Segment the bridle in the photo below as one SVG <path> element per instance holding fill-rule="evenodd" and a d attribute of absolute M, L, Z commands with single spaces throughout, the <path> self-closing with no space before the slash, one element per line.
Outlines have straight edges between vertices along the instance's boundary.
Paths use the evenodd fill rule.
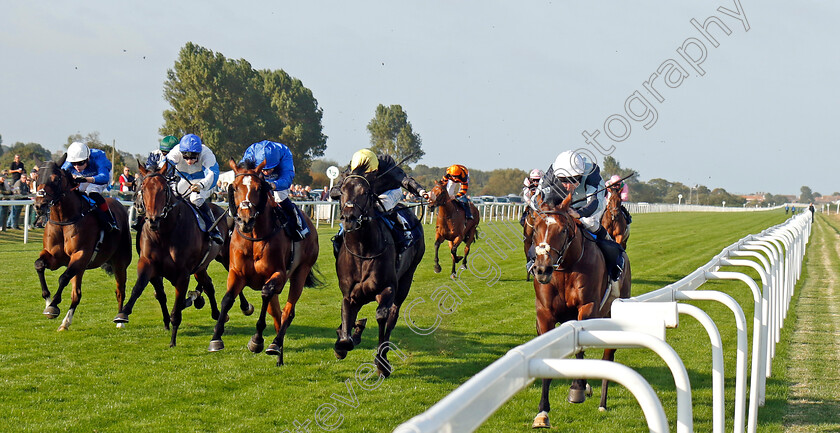
<path fill-rule="evenodd" d="M 348 179 L 356 178 L 362 179 L 367 186 L 363 195 L 366 198 L 364 207 L 359 206 L 358 204 L 352 201 L 345 201 L 341 208 L 354 208 L 358 207 L 360 210 L 360 216 L 356 217 L 346 217 L 342 214 L 341 219 L 348 223 L 352 223 L 358 227 L 352 228 L 344 227 L 345 232 L 353 232 L 361 229 L 363 224 L 368 221 L 371 221 L 375 218 L 368 215 L 371 204 L 378 200 L 378 197 L 374 196 L 370 183 L 364 176 L 352 174 L 350 174 L 345 177 L 344 182 Z"/>
<path fill-rule="evenodd" d="M 44 203 L 45 211 L 38 213 L 42 215 L 47 215 L 47 222 L 55 225 L 64 226 L 72 225 L 76 223 L 86 216 L 90 209 L 90 207 L 81 211 L 76 215 L 68 220 L 64 221 L 56 221 L 49 217 L 50 212 L 50 208 L 57 205 L 67 194 L 67 190 L 62 187 L 60 180 L 63 175 L 62 171 L 58 173 L 53 172 L 53 175 L 59 176 L 59 181 L 51 180 L 51 176 L 47 177 L 50 179 L 40 185 L 44 186 L 36 191 L 36 198 L 46 198 L 49 200 Z M 48 192 L 45 187 L 49 187 L 53 191 L 58 191 L 58 194 Z M 47 170 L 44 166 L 43 170 Z"/>
<path fill-rule="evenodd" d="M 251 221 L 255 221 L 264 212 L 268 202 L 268 184 L 261 175 L 254 173 L 239 173 L 234 176 L 234 179 L 246 176 L 256 179 L 260 184 L 258 204 L 254 205 L 246 196 L 237 206 L 235 199 L 235 189 L 232 183 L 228 189 L 228 206 L 229 212 L 235 221 L 234 230 L 245 239 L 252 242 L 262 241 L 271 237 L 277 233 L 282 229 L 281 225 L 275 222 L 273 230 L 268 234 L 258 237 L 247 236 L 239 227 L 245 223 L 238 214 L 238 209 L 248 209 L 252 210 Z"/>
<path fill-rule="evenodd" d="M 142 178 L 138 190 L 137 199 L 135 203 L 136 206 L 145 211 L 145 204 L 142 197 L 143 187 L 144 184 L 147 179 L 155 177 L 160 177 L 164 179 L 165 191 L 166 197 L 164 206 L 157 218 L 161 220 L 166 219 L 169 213 L 177 204 L 177 200 L 174 199 L 174 195 L 169 184 L 169 179 L 164 175 L 160 173 L 152 173 Z"/>
<path fill-rule="evenodd" d="M 548 243 L 547 234 L 548 230 L 546 229 L 546 235 L 542 242 L 535 246 L 535 252 L 539 255 L 549 255 L 549 259 L 552 251 L 558 254 L 557 260 L 552 265 L 553 270 L 561 270 L 562 266 L 561 263 L 563 260 L 566 252 L 576 237 L 576 230 L 571 228 L 571 234 L 569 234 L 569 224 L 565 224 L 560 234 L 566 234 L 566 240 L 560 249 L 555 248 Z M 534 217 L 541 217 L 544 215 L 565 215 L 564 213 L 553 211 L 549 211 L 545 212 L 541 212 Z M 574 266 L 583 256 L 585 249 L 585 244 L 583 242 L 580 256 L 569 267 Z"/>

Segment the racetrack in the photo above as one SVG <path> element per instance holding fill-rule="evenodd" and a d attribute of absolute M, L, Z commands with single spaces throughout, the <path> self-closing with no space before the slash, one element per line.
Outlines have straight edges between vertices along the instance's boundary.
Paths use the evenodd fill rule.
<path fill-rule="evenodd" d="M 322 288 L 305 290 L 286 338 L 285 366 L 277 368 L 272 357 L 251 354 L 244 346 L 254 331 L 255 316 L 245 317 L 234 307 L 225 333 L 226 350 L 208 354 L 207 347 L 214 324 L 207 310 L 186 309 L 177 347 L 171 349 L 151 289 L 142 295 L 126 328 L 117 330 L 111 321 L 116 314 L 112 280 L 98 269 L 85 274 L 84 295 L 70 331 L 56 333 L 59 322 L 42 317 L 43 303 L 33 265 L 41 243 L 22 244 L 19 233 L 0 234 L 0 309 L 3 319 L 0 323 L 0 412 L 5 420 L 4 431 L 68 430 L 73 431 L 296 431 L 297 426 L 308 426 L 308 431 L 385 432 L 430 406 L 509 349 L 535 337 L 533 287 L 525 281 L 519 227 L 515 222 L 482 224 L 480 237 L 471 254 L 474 272 L 464 272 L 457 283 L 432 272 L 432 225 L 426 228 L 427 252 L 391 340 L 406 356 L 390 353 L 395 372 L 388 380 L 365 379 L 366 367 L 372 360 L 377 328 L 371 319 L 361 345 L 344 360 L 336 360 L 332 353 L 340 303 L 329 239 L 336 230 L 321 229 L 321 255 L 318 266 L 326 283 Z M 685 213 L 637 215 L 628 247 L 634 276 L 634 296 L 661 287 L 686 275 L 735 240 L 785 220 L 783 211 L 750 213 Z M 561 383 L 553 387 L 552 424 L 560 431 L 642 431 L 646 425 L 633 396 L 617 385 L 610 391 L 610 412 L 597 412 L 597 398 L 575 406 L 562 402 L 569 384 Z M 711 390 L 710 353 L 700 324 L 685 318 L 678 329 L 668 331 L 668 340 L 684 358 L 694 392 L 695 431 L 711 431 Z M 786 372 L 791 323 L 787 323 L 767 389 L 767 406 L 759 412 L 759 432 L 782 431 L 789 389 Z M 673 382 L 663 362 L 643 349 L 619 350 L 615 359 L 638 370 L 654 385 L 673 424 L 676 397 Z M 539 387 L 534 384 L 489 419 L 480 432 L 529 431 L 539 398 Z M 732 411 L 735 329 L 721 329 L 726 357 L 727 413 Z M 751 295 L 738 282 L 713 282 L 709 288 L 731 293 L 751 318 Z M 731 311 L 704 304 L 718 323 L 731 323 Z M 224 291 L 224 269 L 215 263 L 210 268 L 218 291 Z M 404 321 L 407 305 L 414 305 L 411 316 L 416 333 Z M 436 304 L 446 292 L 460 295 L 444 301 L 443 315 Z M 136 259 L 129 271 L 129 290 L 134 281 Z M 54 288 L 58 272 L 48 273 L 49 287 Z M 250 302 L 258 302 L 257 292 L 245 289 Z M 373 305 L 367 305 L 361 314 L 372 319 Z M 441 263 L 445 269 L 449 254 L 441 251 Z M 69 305 L 69 294 L 65 293 L 62 315 Z"/>

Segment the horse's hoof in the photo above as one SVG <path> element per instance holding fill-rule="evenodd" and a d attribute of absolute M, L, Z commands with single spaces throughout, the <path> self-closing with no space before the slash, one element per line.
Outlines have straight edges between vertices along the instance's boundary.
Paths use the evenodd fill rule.
<path fill-rule="evenodd" d="M 576 404 L 585 402 L 586 398 L 586 391 L 582 389 L 569 389 L 568 402 Z"/>
<path fill-rule="evenodd" d="M 452 273 L 450 276 L 450 279 L 455 280 L 457 279 L 457 277 L 456 273 Z"/>
<path fill-rule="evenodd" d="M 592 397 L 593 393 L 593 391 L 589 383 L 587 383 L 585 389 L 585 393 L 586 397 Z"/>
<path fill-rule="evenodd" d="M 250 340 L 247 345 L 248 349 L 252 352 L 255 353 L 259 353 L 263 351 L 264 346 L 262 338 L 257 339 L 254 335 Z"/>
<path fill-rule="evenodd" d="M 551 426 L 549 421 L 549 417 L 547 412 L 543 411 L 538 413 L 533 422 L 532 427 L 533 429 L 542 428 L 550 428 Z"/>
<path fill-rule="evenodd" d="M 282 354 L 282 348 L 274 343 L 271 343 L 265 351 L 266 355 L 279 356 Z"/>
<path fill-rule="evenodd" d="M 118 313 L 118 314 L 113 320 L 114 323 L 120 324 L 124 324 L 129 322 L 129 316 L 124 313 Z"/>
<path fill-rule="evenodd" d="M 608 409 L 602 406 L 599 406 L 598 410 L 601 412 L 606 412 L 607 410 Z"/>
<path fill-rule="evenodd" d="M 337 359 L 341 360 L 345 358 L 346 357 L 348 352 L 346 350 L 334 349 L 334 353 Z"/>
<path fill-rule="evenodd" d="M 68 327 L 62 324 L 57 330 L 59 332 L 65 331 L 69 328 Z"/>
<path fill-rule="evenodd" d="M 386 368 L 382 366 L 377 363 L 377 368 L 379 375 L 385 378 L 387 378 L 391 375 L 391 371 L 390 371 Z"/>
<path fill-rule="evenodd" d="M 43 312 L 43 313 L 46 317 L 50 319 L 54 319 L 59 316 L 60 312 L 59 308 L 55 306 L 47 306 Z"/>
<path fill-rule="evenodd" d="M 435 265 L 434 267 L 434 271 L 435 273 L 439 273 L 443 270 L 442 269 L 439 265 Z"/>
<path fill-rule="evenodd" d="M 209 343 L 208 351 L 213 352 L 220 351 L 224 349 L 224 344 L 222 340 L 211 340 L 210 345 Z"/>
<path fill-rule="evenodd" d="M 245 316 L 249 316 L 253 314 L 255 310 L 254 306 L 251 304 L 247 304 L 249 305 L 245 308 L 242 308 L 242 311 Z"/>
<path fill-rule="evenodd" d="M 348 338 L 346 339 L 341 339 L 337 340 L 335 344 L 335 349 L 337 350 L 351 351 L 354 347 L 352 340 L 352 339 Z"/>
<path fill-rule="evenodd" d="M 194 307 L 199 310 L 203 308 L 205 304 L 205 301 L 203 297 L 199 295 L 193 302 Z"/>
<path fill-rule="evenodd" d="M 117 323 L 116 326 L 116 328 L 120 329 L 125 328 L 125 323 Z"/>

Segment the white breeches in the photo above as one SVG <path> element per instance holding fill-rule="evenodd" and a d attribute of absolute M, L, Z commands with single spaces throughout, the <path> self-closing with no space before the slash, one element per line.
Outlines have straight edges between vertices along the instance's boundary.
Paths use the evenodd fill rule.
<path fill-rule="evenodd" d="M 279 204 L 282 201 L 289 197 L 289 189 L 287 189 L 278 191 L 277 190 L 273 191 L 273 195 L 275 202 Z"/>
<path fill-rule="evenodd" d="M 400 188 L 395 188 L 397 189 L 390 190 L 383 193 L 378 196 L 382 204 L 384 211 L 388 211 L 394 208 L 397 204 L 402 198 L 402 193 Z"/>
<path fill-rule="evenodd" d="M 599 205 L 596 211 L 592 215 L 588 217 L 584 217 L 580 218 L 581 222 L 588 231 L 594 232 L 599 229 L 601 224 L 601 220 L 606 208 L 606 200 L 599 200 Z"/>
<path fill-rule="evenodd" d="M 108 184 L 100 185 L 86 182 L 79 185 L 79 191 L 86 192 L 94 192 L 101 193 L 107 190 Z"/>
<path fill-rule="evenodd" d="M 193 192 L 189 194 L 189 201 L 193 203 L 195 206 L 199 207 L 210 197 L 212 193 L 211 189 L 205 189 L 207 190 L 202 190 L 197 193 Z M 176 186 L 176 192 L 181 195 L 185 194 L 190 189 L 190 183 L 185 179 L 181 178 L 178 182 Z"/>
<path fill-rule="evenodd" d="M 455 182 L 451 180 L 449 180 L 446 185 L 446 189 L 448 193 L 451 198 L 454 198 L 457 193 L 460 192 L 461 185 L 459 182 Z"/>

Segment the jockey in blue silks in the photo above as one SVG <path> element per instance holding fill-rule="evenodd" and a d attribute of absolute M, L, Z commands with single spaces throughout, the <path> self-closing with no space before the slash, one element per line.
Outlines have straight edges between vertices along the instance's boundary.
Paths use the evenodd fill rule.
<path fill-rule="evenodd" d="M 178 146 L 170 151 L 166 156 L 167 162 L 175 167 L 176 173 L 181 179 L 173 187 L 178 194 L 183 195 L 189 192 L 189 200 L 198 208 L 208 228 L 216 221 L 206 200 L 210 197 L 219 178 L 219 168 L 215 156 L 210 148 L 203 144 L 200 138 L 194 134 L 187 134 L 181 138 Z M 211 240 L 222 245 L 224 241 L 216 226 L 209 233 Z"/>
<path fill-rule="evenodd" d="M 289 148 L 284 144 L 267 140 L 263 140 L 248 146 L 239 164 L 243 164 L 249 161 L 256 166 L 265 161 L 262 171 L 263 177 L 272 188 L 274 200 L 285 213 L 286 218 L 292 225 L 291 229 L 293 241 L 303 240 L 309 234 L 309 228 L 301 219 L 294 204 L 289 198 L 289 190 L 295 175 L 293 156 Z"/>
<path fill-rule="evenodd" d="M 118 230 L 116 222 L 100 192 L 107 190 L 111 174 L 112 165 L 105 152 L 98 149 L 90 149 L 86 144 L 79 142 L 74 142 L 68 148 L 66 161 L 61 168 L 71 173 L 78 185 L 78 189 L 86 194 L 94 203 L 95 213 L 107 231 Z"/>

